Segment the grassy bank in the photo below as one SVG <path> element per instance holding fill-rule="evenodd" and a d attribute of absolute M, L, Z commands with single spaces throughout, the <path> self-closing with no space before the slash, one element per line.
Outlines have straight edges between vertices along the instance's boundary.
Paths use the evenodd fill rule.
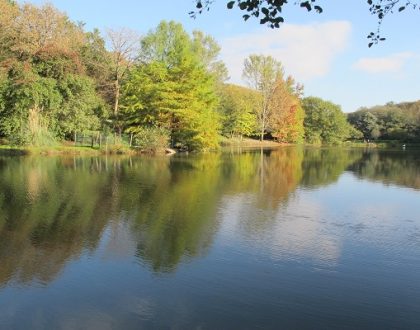
<path fill-rule="evenodd" d="M 284 143 L 280 143 L 273 141 L 267 140 L 261 141 L 256 139 L 246 138 L 230 138 L 222 137 L 220 143 L 222 147 L 272 147 L 276 147 L 285 145 Z"/>
<path fill-rule="evenodd" d="M 142 150 L 138 148 L 131 148 L 127 145 L 123 144 L 109 145 L 105 147 L 77 146 L 69 144 L 60 144 L 62 145 L 43 147 L 0 145 L 0 155 L 18 156 L 21 155 L 87 155 L 96 156 L 108 154 L 111 155 L 132 155 L 161 153 L 164 154 L 165 150 L 158 152 L 150 150 Z M 420 143 L 406 143 L 398 141 L 383 141 L 372 143 L 366 143 L 361 141 L 352 142 L 348 141 L 338 145 L 331 145 L 336 147 L 357 148 L 369 148 L 392 149 L 420 149 Z M 220 143 L 221 147 L 258 148 L 262 147 L 267 148 L 284 146 L 289 144 L 280 143 L 266 140 L 262 141 L 256 139 L 244 138 L 223 138 Z M 329 147 L 326 145 L 315 145 L 305 144 L 306 146 L 317 147 Z M 170 149 L 166 149 L 166 153 L 171 153 Z"/>
<path fill-rule="evenodd" d="M 0 155 L 61 155 L 59 154 L 68 155 L 90 155 L 113 154 L 135 154 L 140 152 L 129 148 L 125 146 L 110 146 L 107 148 L 103 148 L 84 146 L 77 146 L 63 145 L 44 147 L 33 147 L 29 146 L 25 147 L 5 145 L 0 145 Z"/>

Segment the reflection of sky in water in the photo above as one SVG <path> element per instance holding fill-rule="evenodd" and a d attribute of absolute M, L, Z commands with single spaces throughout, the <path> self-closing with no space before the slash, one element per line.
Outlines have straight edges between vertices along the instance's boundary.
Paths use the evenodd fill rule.
<path fill-rule="evenodd" d="M 244 195 L 228 199 L 223 202 L 221 237 L 227 241 L 244 238 L 251 249 L 267 250 L 274 260 L 308 258 L 323 264 L 334 263 L 339 256 L 340 251 L 339 242 L 324 232 L 323 214 L 322 207 L 298 194 L 298 196 L 290 200 L 287 205 L 279 205 L 279 209 L 271 212 L 266 210 L 258 210 L 249 202 L 254 196 Z"/>
<path fill-rule="evenodd" d="M 222 225 L 219 236 L 222 241 L 226 241 L 228 245 L 235 245 L 237 240 L 244 240 L 251 249 L 268 250 L 274 260 L 296 260 L 305 258 L 315 266 L 333 266 L 337 264 L 346 241 L 357 242 L 364 245 L 382 247 L 392 245 L 394 249 L 420 247 L 420 226 L 417 209 L 419 194 L 411 189 L 384 185 L 380 183 L 373 183 L 361 180 L 348 173 L 340 177 L 339 182 L 317 189 L 299 189 L 293 198 L 284 203 L 280 200 L 278 210 L 265 210 L 256 208 L 255 196 L 250 194 L 241 194 L 233 197 L 229 196 L 223 200 L 221 208 Z"/>

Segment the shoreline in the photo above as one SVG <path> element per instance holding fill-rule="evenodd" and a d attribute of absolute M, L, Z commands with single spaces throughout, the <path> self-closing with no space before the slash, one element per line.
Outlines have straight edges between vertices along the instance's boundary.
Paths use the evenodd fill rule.
<path fill-rule="evenodd" d="M 177 153 L 183 153 L 170 148 L 166 148 L 160 151 L 142 150 L 122 146 L 117 148 L 101 149 L 89 146 L 77 146 L 63 145 L 47 147 L 28 147 L 5 145 L 0 145 L 0 156 L 27 156 L 31 155 L 48 156 L 68 155 L 79 156 L 92 156 L 115 155 L 162 155 L 171 156 Z M 400 149 L 400 145 L 404 145 L 404 149 L 416 149 L 420 148 L 420 143 L 407 143 L 403 144 L 398 141 L 379 141 L 375 143 L 353 142 L 345 142 L 339 145 L 324 145 L 302 144 L 281 143 L 267 140 L 263 141 L 250 139 L 236 140 L 238 139 L 231 140 L 225 139 L 220 145 L 220 150 L 231 148 L 273 148 L 293 146 L 299 146 L 321 148 L 329 147 L 348 148 L 366 148 L 389 149 Z"/>

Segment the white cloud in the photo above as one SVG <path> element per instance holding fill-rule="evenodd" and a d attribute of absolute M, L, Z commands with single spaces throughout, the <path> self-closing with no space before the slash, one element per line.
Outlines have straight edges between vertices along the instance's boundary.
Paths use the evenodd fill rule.
<path fill-rule="evenodd" d="M 352 66 L 356 69 L 370 73 L 376 74 L 379 73 L 397 73 L 401 71 L 406 61 L 414 56 L 414 54 L 410 52 L 403 52 L 390 55 L 385 57 L 367 58 L 361 58 Z"/>
<path fill-rule="evenodd" d="M 303 25 L 285 24 L 279 29 L 263 29 L 251 34 L 241 35 L 223 40 L 221 55 L 229 70 L 232 82 L 240 83 L 244 59 L 251 54 L 259 54 L 270 55 L 282 62 L 287 73 L 292 75 L 299 81 L 307 81 L 313 78 L 325 76 L 329 71 L 335 57 L 347 47 L 351 30 L 351 24 L 346 21 L 329 21 L 331 22 L 307 24 Z"/>

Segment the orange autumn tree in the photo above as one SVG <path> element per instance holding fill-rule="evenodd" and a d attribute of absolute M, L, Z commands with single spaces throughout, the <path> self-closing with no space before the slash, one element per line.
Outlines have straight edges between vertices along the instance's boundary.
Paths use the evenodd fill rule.
<path fill-rule="evenodd" d="M 303 141 L 304 133 L 304 128 L 303 124 L 304 116 L 304 112 L 301 106 L 300 99 L 303 92 L 303 86 L 295 82 L 295 80 L 290 76 L 284 79 L 283 75 L 279 75 L 276 80 L 274 91 L 270 100 L 271 115 L 269 121 L 269 127 L 272 136 L 280 142 L 291 143 L 298 143 Z"/>

